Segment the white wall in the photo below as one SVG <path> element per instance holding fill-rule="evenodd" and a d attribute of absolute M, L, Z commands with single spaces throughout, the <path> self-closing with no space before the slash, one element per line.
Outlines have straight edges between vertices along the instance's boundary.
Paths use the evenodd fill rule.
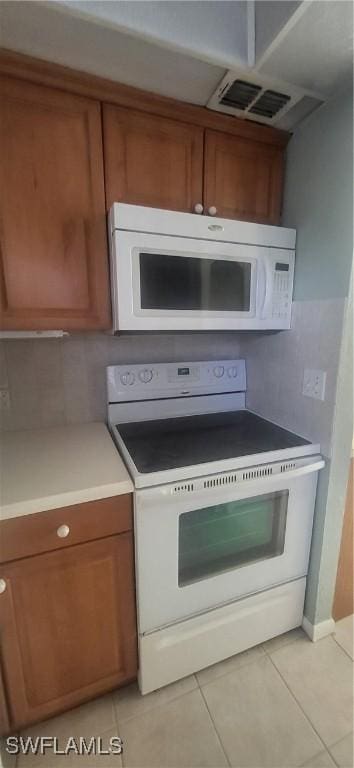
<path fill-rule="evenodd" d="M 310 568 L 305 611 L 310 623 L 326 621 L 331 615 L 353 430 L 352 397 L 353 390 L 349 332 L 352 322 L 348 300 L 353 250 L 353 187 L 352 183 L 353 121 L 352 93 L 351 88 L 317 111 L 302 124 L 289 144 L 284 201 L 283 223 L 298 229 L 295 281 L 295 297 L 292 331 L 275 334 L 254 334 L 240 347 L 248 362 L 248 407 L 311 439 L 319 441 L 327 461 L 319 480 Z M 326 398 L 324 402 L 307 398 L 301 394 L 304 367 L 327 370 Z"/>
<path fill-rule="evenodd" d="M 75 13 L 97 22 L 105 23 L 143 38 L 175 50 L 184 51 L 202 59 L 227 67 L 247 65 L 247 3 L 243 0 L 232 1 L 216 0 L 194 0 L 187 2 L 157 0 L 141 1 L 97 2 L 93 1 L 57 0 L 57 4 L 71 13 Z"/>

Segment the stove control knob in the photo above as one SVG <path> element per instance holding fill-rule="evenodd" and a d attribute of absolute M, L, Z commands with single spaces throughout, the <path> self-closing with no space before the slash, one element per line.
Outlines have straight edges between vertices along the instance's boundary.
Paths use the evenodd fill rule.
<path fill-rule="evenodd" d="M 121 374 L 120 379 L 121 383 L 125 386 L 127 385 L 131 385 L 135 382 L 135 377 L 134 373 L 128 372 Z"/>
<path fill-rule="evenodd" d="M 153 376 L 153 373 L 151 369 L 142 369 L 139 374 L 139 378 L 142 383 L 148 383 L 152 380 Z"/>
<path fill-rule="evenodd" d="M 233 367 L 228 368 L 228 376 L 231 378 L 236 378 L 237 374 L 237 370 L 236 366 L 231 366 Z"/>
<path fill-rule="evenodd" d="M 215 366 L 213 370 L 214 375 L 218 378 L 220 378 L 223 376 L 225 371 L 224 366 Z"/>

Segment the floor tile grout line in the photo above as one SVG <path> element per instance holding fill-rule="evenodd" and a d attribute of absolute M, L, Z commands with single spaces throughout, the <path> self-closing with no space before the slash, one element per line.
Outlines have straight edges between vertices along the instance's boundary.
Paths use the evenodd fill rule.
<path fill-rule="evenodd" d="M 297 642 L 302 638 L 295 638 L 295 639 L 283 644 L 277 648 L 275 648 L 271 651 L 267 651 L 264 646 L 269 641 L 265 641 L 265 643 L 261 643 L 246 650 L 240 653 L 245 653 L 249 650 L 256 648 L 262 648 L 264 654 L 260 654 L 255 658 L 250 660 L 232 670 L 227 671 L 208 681 L 204 683 L 200 683 L 198 678 L 198 674 L 208 667 L 202 669 L 195 673 L 194 675 L 197 681 L 198 686 L 201 688 L 214 682 L 245 667 L 258 662 L 261 658 L 270 656 L 270 653 L 274 653 L 274 652 Z M 217 663 L 223 663 L 221 662 L 228 660 L 226 659 Z M 230 658 L 235 658 L 233 657 L 227 657 Z M 233 655 L 237 656 L 238 654 Z"/>
<path fill-rule="evenodd" d="M 325 743 L 323 739 L 309 717 L 303 708 L 301 704 L 290 687 L 271 657 L 271 656 L 268 657 L 272 664 L 274 668 L 285 685 L 292 697 L 299 707 L 301 711 L 313 730 L 320 740 L 323 745 L 324 750 L 328 751 L 327 745 Z"/>
<path fill-rule="evenodd" d="M 341 644 L 336 638 L 336 636 L 334 632 L 332 636 L 337 645 L 346 655 L 350 659 L 352 663 L 354 663 L 354 659 L 353 658 L 350 654 Z"/>
<path fill-rule="evenodd" d="M 302 639 L 301 637 L 297 637 L 292 640 L 283 643 L 277 647 L 276 647 L 271 650 L 267 650 L 265 647 L 266 643 L 271 641 L 266 641 L 262 646 L 267 656 L 270 656 L 270 654 L 289 646 L 290 645 L 300 641 Z"/>
<path fill-rule="evenodd" d="M 334 759 L 330 753 L 328 748 L 325 748 L 325 750 L 321 750 L 315 755 L 311 758 L 310 757 L 310 761 L 307 761 L 300 766 L 299 768 L 306 768 L 309 764 L 309 762 L 314 760 L 321 755 L 325 751 L 332 761 L 335 762 Z M 337 763 L 335 763 L 336 767 L 337 768 Z"/>
<path fill-rule="evenodd" d="M 329 749 L 333 748 L 334 747 L 349 736 L 352 735 L 354 741 L 354 730 L 353 730 L 349 732 L 344 736 L 332 743 L 328 748 Z"/>
<path fill-rule="evenodd" d="M 340 768 L 340 762 L 339 764 L 330 750 L 336 746 L 342 741 L 351 735 L 354 739 L 354 735 L 353 731 L 351 731 L 343 737 L 338 740 L 332 744 L 327 748 L 330 755 L 330 756 L 335 763 L 338 768 Z"/>
<path fill-rule="evenodd" d="M 213 718 L 207 702 L 204 693 L 200 687 L 199 685 L 199 690 L 207 710 L 219 742 L 227 764 L 230 768 L 231 767 L 231 763 L 229 759 L 223 743 L 215 722 Z"/>
<path fill-rule="evenodd" d="M 136 717 L 139 717 L 149 713 L 151 711 L 159 708 L 168 706 L 171 703 L 191 693 L 199 688 L 198 682 L 195 675 L 193 675 L 196 681 L 196 685 L 188 690 L 182 693 L 178 694 L 167 701 L 152 706 L 143 711 L 138 712 L 127 717 L 123 717 L 120 721 L 121 725 L 127 722 Z M 116 715 L 118 726 L 119 728 L 119 716 L 116 711 Z M 116 690 L 124 690 L 124 688 Z M 156 690 L 164 690 L 162 688 Z"/>
<path fill-rule="evenodd" d="M 149 713 L 154 710 L 165 707 L 186 696 L 196 691 L 198 691 L 201 695 L 212 723 L 213 727 L 225 758 L 228 766 L 230 767 L 231 765 L 226 753 L 224 747 L 217 729 L 211 714 L 203 693 L 199 685 L 196 675 L 193 675 L 196 681 L 196 686 L 188 691 L 176 696 L 164 704 L 159 704 L 152 707 L 144 711 L 131 716 L 125 719 L 125 722 L 131 721 L 133 719 L 142 716 Z M 119 719 L 118 714 L 115 707 L 115 717 L 117 725 L 119 731 Z M 123 767 L 124 768 L 125 764 L 124 757 L 124 750 L 121 756 Z"/>
<path fill-rule="evenodd" d="M 221 679 L 226 676 L 246 667 L 251 665 L 257 662 L 262 658 L 263 658 L 267 655 L 265 651 L 263 654 L 259 654 L 256 658 L 246 662 L 246 663 L 236 667 L 235 669 L 225 672 L 210 680 L 204 683 L 200 683 L 198 679 L 198 674 L 206 669 L 210 668 L 208 667 L 204 668 L 195 673 L 196 680 L 199 687 L 201 688 L 205 686 L 213 683 Z M 222 663 L 228 659 L 224 659 L 216 663 Z M 253 646 L 254 648 L 259 646 Z M 232 656 L 227 658 L 233 658 Z M 211 667 L 215 665 L 210 665 Z M 236 657 L 238 654 L 235 654 Z"/>
<path fill-rule="evenodd" d="M 121 737 L 120 728 L 118 714 L 117 709 L 115 703 L 115 696 L 116 692 L 120 690 L 120 688 L 116 689 L 111 693 L 112 703 L 114 714 L 114 718 L 118 735 L 120 739 Z M 121 761 L 123 768 L 125 768 L 124 755 L 124 745 L 123 743 L 123 748 L 120 757 L 121 757 Z"/>

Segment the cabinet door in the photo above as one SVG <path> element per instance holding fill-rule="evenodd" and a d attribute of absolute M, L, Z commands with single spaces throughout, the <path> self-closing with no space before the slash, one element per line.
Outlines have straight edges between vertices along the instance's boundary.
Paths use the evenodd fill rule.
<path fill-rule="evenodd" d="M 217 131 L 207 130 L 205 139 L 204 180 L 204 213 L 208 212 L 209 207 L 216 206 L 218 216 L 270 224 L 279 224 L 281 208 L 283 165 L 283 150 L 274 146 L 225 134 Z"/>
<path fill-rule="evenodd" d="M 202 202 L 203 145 L 203 129 L 163 118 L 109 105 L 103 105 L 106 193 L 108 209 L 115 201 L 180 211 L 193 211 L 196 203 Z"/>
<path fill-rule="evenodd" d="M 111 689 L 136 676 L 137 658 L 132 536 L 129 532 L 3 565 L 0 570 L 0 577 L 6 581 L 6 590 L 0 595 L 1 649 L 3 671 L 12 729 L 43 719 Z"/>
<path fill-rule="evenodd" d="M 19 81 L 4 78 L 0 80 L 1 115 L 0 122 L 1 159 L 0 164 L 0 283 L 1 327 L 8 329 L 92 329 L 110 327 L 107 243 L 105 217 L 100 103 L 92 100 Z"/>

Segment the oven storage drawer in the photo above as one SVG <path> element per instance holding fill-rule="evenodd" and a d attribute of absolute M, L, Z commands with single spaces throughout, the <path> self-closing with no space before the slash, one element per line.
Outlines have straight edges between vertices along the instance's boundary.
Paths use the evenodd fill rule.
<path fill-rule="evenodd" d="M 139 678 L 140 690 L 144 694 L 161 687 L 245 650 L 301 625 L 302 621 L 306 579 L 302 578 L 215 609 L 153 633 L 142 636 L 139 640 L 140 667 Z"/>
<path fill-rule="evenodd" d="M 0 562 L 2 563 L 69 546 L 88 541 L 102 538 L 127 531 L 132 530 L 132 494 L 122 495 L 32 514 L 20 517 L 7 519 L 0 522 Z"/>
<path fill-rule="evenodd" d="M 307 574 L 318 471 L 323 465 L 322 457 L 314 456 L 293 461 L 288 472 L 285 465 L 272 464 L 273 474 L 261 476 L 262 469 L 249 473 L 253 479 L 240 480 L 233 474 L 214 483 L 214 478 L 190 480 L 186 493 L 175 493 L 173 484 L 135 492 L 135 533 L 138 568 L 137 573 L 138 618 L 140 634 L 148 633 L 215 608 L 224 604 L 303 577 Z"/>

